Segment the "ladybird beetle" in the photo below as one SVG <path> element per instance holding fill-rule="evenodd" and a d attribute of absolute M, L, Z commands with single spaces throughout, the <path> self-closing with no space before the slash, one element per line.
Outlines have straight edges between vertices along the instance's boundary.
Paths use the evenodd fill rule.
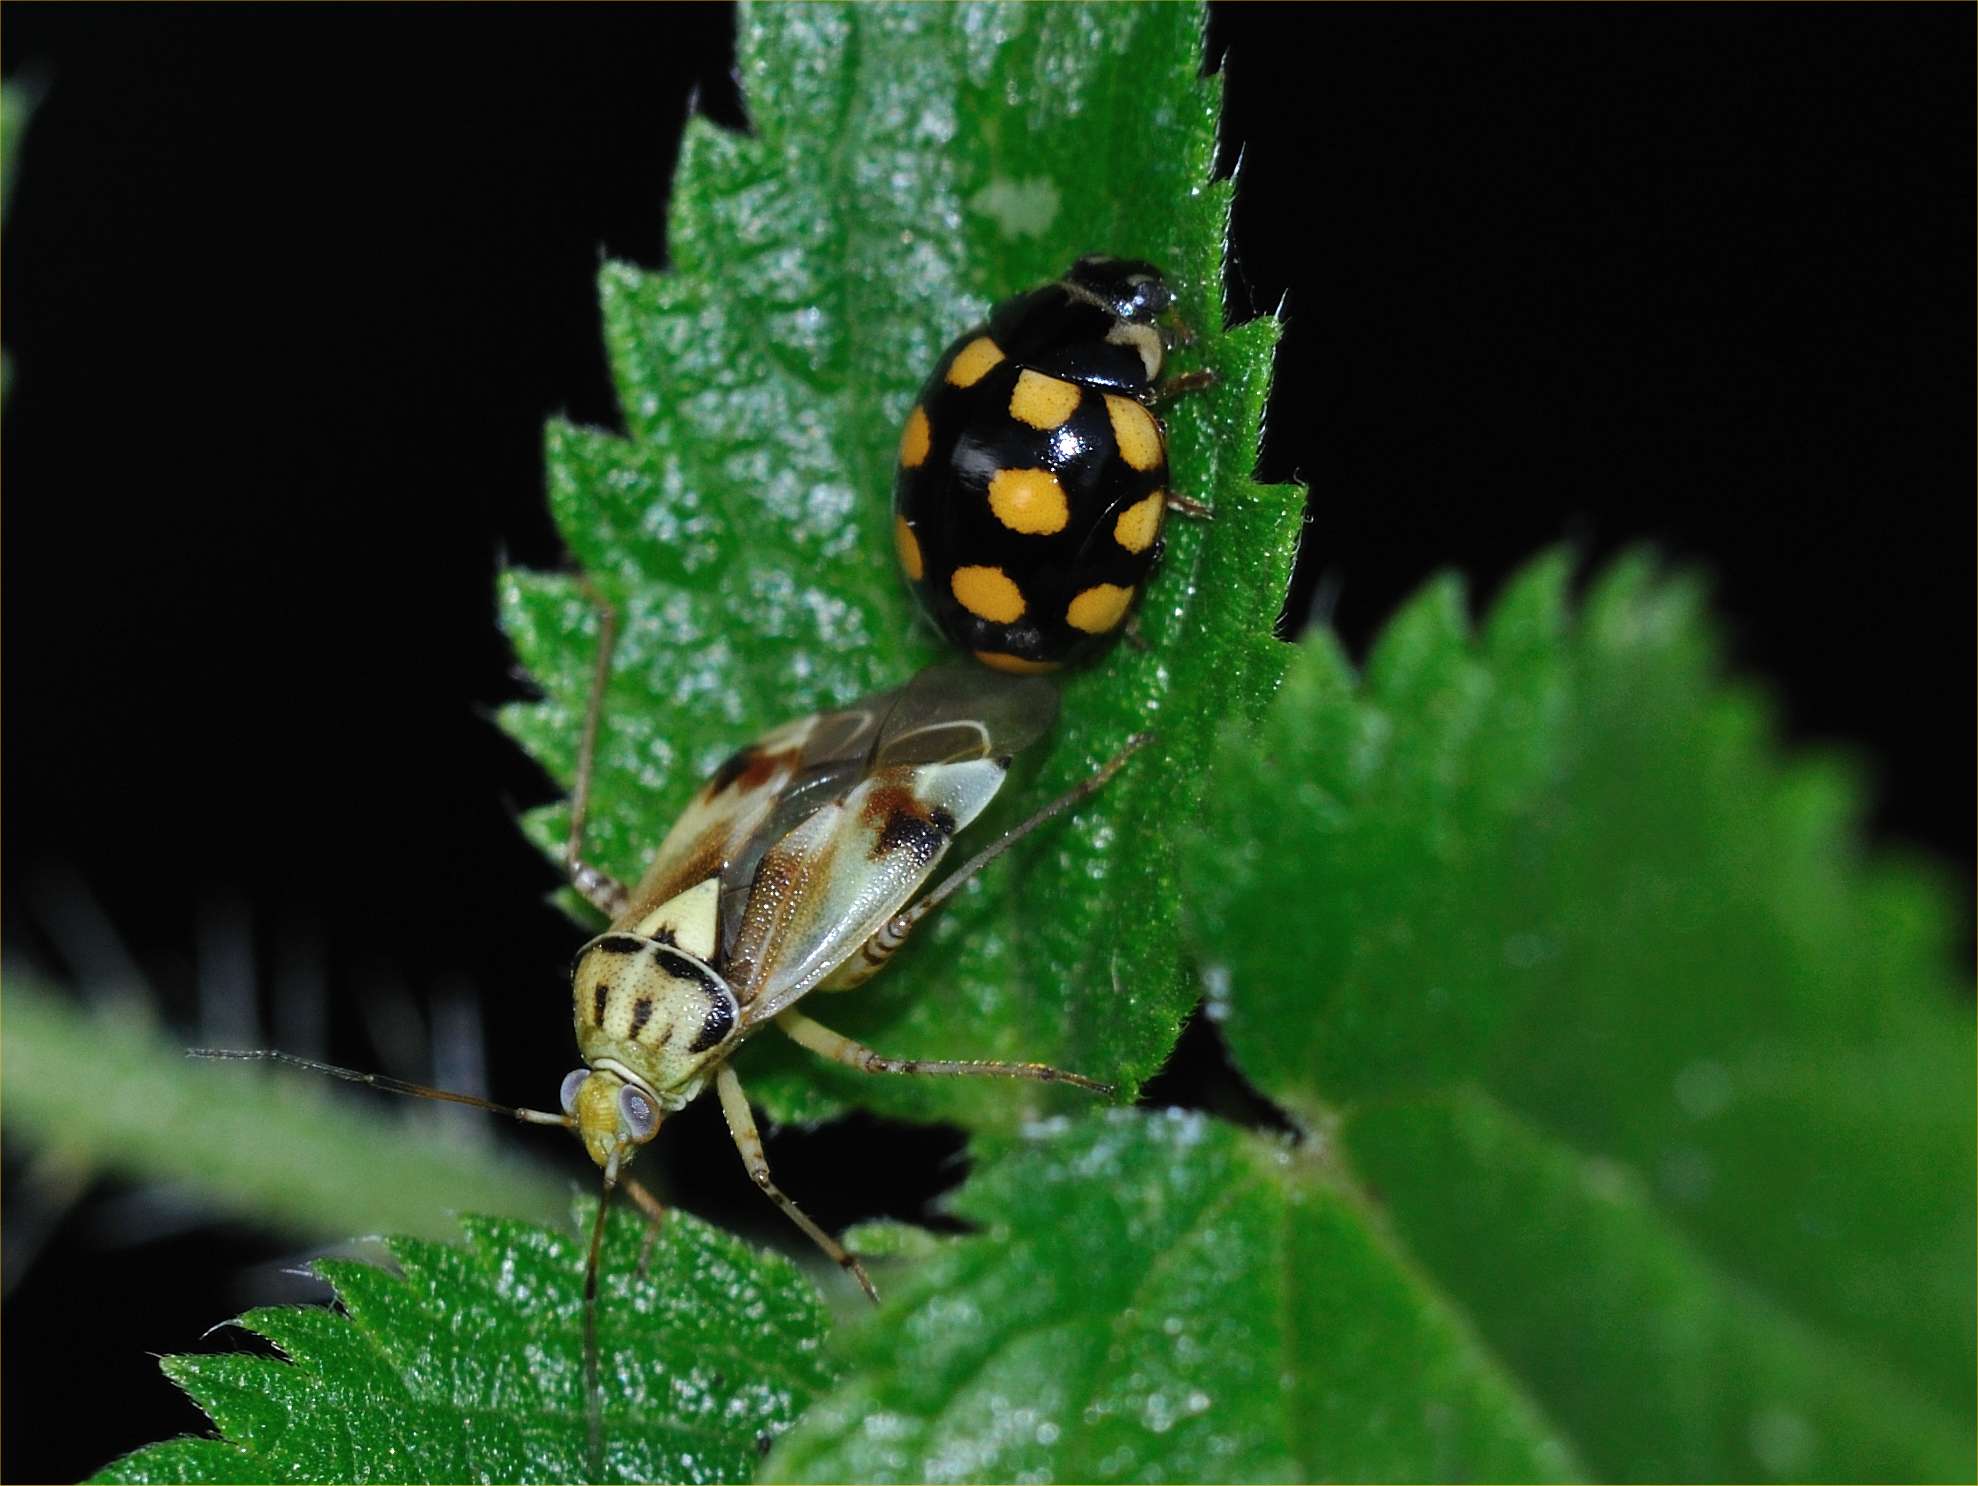
<path fill-rule="evenodd" d="M 898 559 L 921 602 L 943 635 L 990 667 L 1011 672 L 1048 671 L 1097 651 L 1118 630 L 1162 549 L 1161 526 L 1169 504 L 1203 514 L 1206 508 L 1170 495 L 1165 430 L 1153 402 L 1212 379 L 1202 372 L 1162 380 L 1164 358 L 1176 338 L 1168 312 L 1173 297 L 1159 270 L 1145 262 L 1087 255 L 1056 282 L 1007 299 L 946 350 L 909 414 L 900 443 L 894 507 Z"/>

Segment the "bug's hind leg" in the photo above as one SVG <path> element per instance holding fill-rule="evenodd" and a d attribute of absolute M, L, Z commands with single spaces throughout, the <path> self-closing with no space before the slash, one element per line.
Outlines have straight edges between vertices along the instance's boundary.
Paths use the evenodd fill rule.
<path fill-rule="evenodd" d="M 571 800 L 571 816 L 564 854 L 564 867 L 573 886 L 598 910 L 614 920 L 628 905 L 630 898 L 627 888 L 608 873 L 583 859 L 583 838 L 587 818 L 597 741 L 618 627 L 617 611 L 585 580 L 582 587 L 599 615 L 598 644 Z"/>
<path fill-rule="evenodd" d="M 1154 734 L 1144 732 L 1130 737 L 1121 751 L 1086 778 L 1045 805 L 966 861 L 932 891 L 888 919 L 820 988 L 832 991 L 854 988 L 877 973 L 904 942 L 916 925 L 992 862 L 1033 831 L 1101 789 L 1138 750 L 1153 740 Z"/>
<path fill-rule="evenodd" d="M 774 1184 L 755 1122 L 740 1084 L 731 1067 L 724 1065 L 716 1075 L 716 1091 L 733 1140 L 754 1183 L 830 1258 L 854 1276 L 868 1297 L 876 1304 L 880 1297 L 858 1258 L 829 1235 Z"/>
<path fill-rule="evenodd" d="M 825 1027 L 795 1011 L 787 1011 L 776 1017 L 776 1025 L 794 1041 L 827 1059 L 870 1073 L 1024 1079 L 1041 1082 L 1061 1082 L 1102 1094 L 1111 1094 L 1113 1085 L 1047 1065 L 984 1060 L 892 1059 Z"/>

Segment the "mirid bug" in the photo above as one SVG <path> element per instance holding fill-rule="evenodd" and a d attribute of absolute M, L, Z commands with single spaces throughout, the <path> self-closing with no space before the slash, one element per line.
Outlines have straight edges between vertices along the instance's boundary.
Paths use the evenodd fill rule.
<path fill-rule="evenodd" d="M 1012 1078 L 1062 1082 L 1104 1094 L 1109 1084 L 1041 1064 L 889 1058 L 829 1029 L 795 1009 L 812 990 L 854 988 L 882 968 L 920 921 L 1013 844 L 1103 785 L 1148 738 L 1139 734 L 1099 769 L 976 853 L 931 891 L 915 899 L 956 838 L 1000 792 L 1013 757 L 1048 732 L 1058 709 L 1055 688 L 1041 679 L 996 675 L 960 662 L 931 667 L 898 689 L 780 726 L 734 754 L 705 782 L 660 846 L 640 882 L 629 888 L 585 860 L 582 833 L 615 620 L 605 610 L 598 667 L 582 741 L 565 862 L 572 882 L 611 922 L 577 953 L 572 976 L 573 1017 L 582 1065 L 563 1080 L 557 1111 L 523 1109 L 270 1051 L 197 1050 L 196 1056 L 277 1061 L 396 1092 L 457 1102 L 574 1132 L 603 1174 L 603 1192 L 590 1240 L 584 1295 L 594 1454 L 598 1428 L 595 1332 L 597 1273 L 609 1196 L 621 1184 L 656 1222 L 661 1205 L 624 1171 L 665 1120 L 713 1084 L 733 1140 L 756 1186 L 876 1300 L 876 1292 L 858 1259 L 808 1217 L 773 1181 L 732 1057 L 750 1037 L 770 1026 L 822 1057 L 871 1073 Z"/>
<path fill-rule="evenodd" d="M 1205 370 L 1163 379 L 1165 356 L 1181 334 L 1171 316 L 1172 294 L 1158 269 L 1145 262 L 1088 255 L 1056 282 L 1003 301 L 947 349 L 908 414 L 899 449 L 894 502 L 896 553 L 928 616 L 949 640 L 990 667 L 1015 674 L 1051 670 L 1097 651 L 1119 630 L 1162 550 L 1161 527 L 1169 506 L 1202 516 L 1208 509 L 1171 491 L 1165 431 L 1154 404 L 1214 380 Z"/>

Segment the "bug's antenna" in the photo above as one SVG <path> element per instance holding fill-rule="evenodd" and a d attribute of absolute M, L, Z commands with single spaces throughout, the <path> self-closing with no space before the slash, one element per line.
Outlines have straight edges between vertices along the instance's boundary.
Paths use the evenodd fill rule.
<path fill-rule="evenodd" d="M 610 1199 L 617 1180 L 623 1143 L 612 1152 L 604 1169 L 603 1182 L 588 1253 L 584 1291 L 586 1417 L 590 1473 L 593 1480 L 603 1480 L 603 1434 L 600 1368 L 597 1334 L 597 1317 L 600 1259 Z"/>
<path fill-rule="evenodd" d="M 575 1120 L 571 1115 L 506 1106 L 472 1095 L 438 1089 L 389 1076 L 355 1070 L 275 1050 L 252 1050 L 196 1048 L 187 1050 L 188 1057 L 218 1061 L 256 1061 L 277 1063 L 391 1092 L 438 1101 L 457 1103 L 513 1118 L 521 1122 L 574 1128 Z"/>

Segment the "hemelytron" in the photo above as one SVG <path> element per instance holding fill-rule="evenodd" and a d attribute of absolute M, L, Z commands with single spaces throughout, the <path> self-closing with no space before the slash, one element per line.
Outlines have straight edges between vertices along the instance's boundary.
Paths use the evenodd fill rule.
<path fill-rule="evenodd" d="M 1214 380 L 1202 371 L 1164 378 L 1165 356 L 1183 334 L 1171 316 L 1172 294 L 1160 271 L 1146 262 L 1088 255 L 1055 282 L 1005 300 L 945 351 L 907 417 L 898 452 L 893 535 L 901 567 L 930 617 L 949 640 L 993 668 L 1016 674 L 1051 670 L 1094 652 L 1118 631 L 1162 551 L 1162 521 L 1169 506 L 1200 515 L 1206 508 L 1171 491 L 1165 428 L 1153 407 L 1158 401 Z"/>

